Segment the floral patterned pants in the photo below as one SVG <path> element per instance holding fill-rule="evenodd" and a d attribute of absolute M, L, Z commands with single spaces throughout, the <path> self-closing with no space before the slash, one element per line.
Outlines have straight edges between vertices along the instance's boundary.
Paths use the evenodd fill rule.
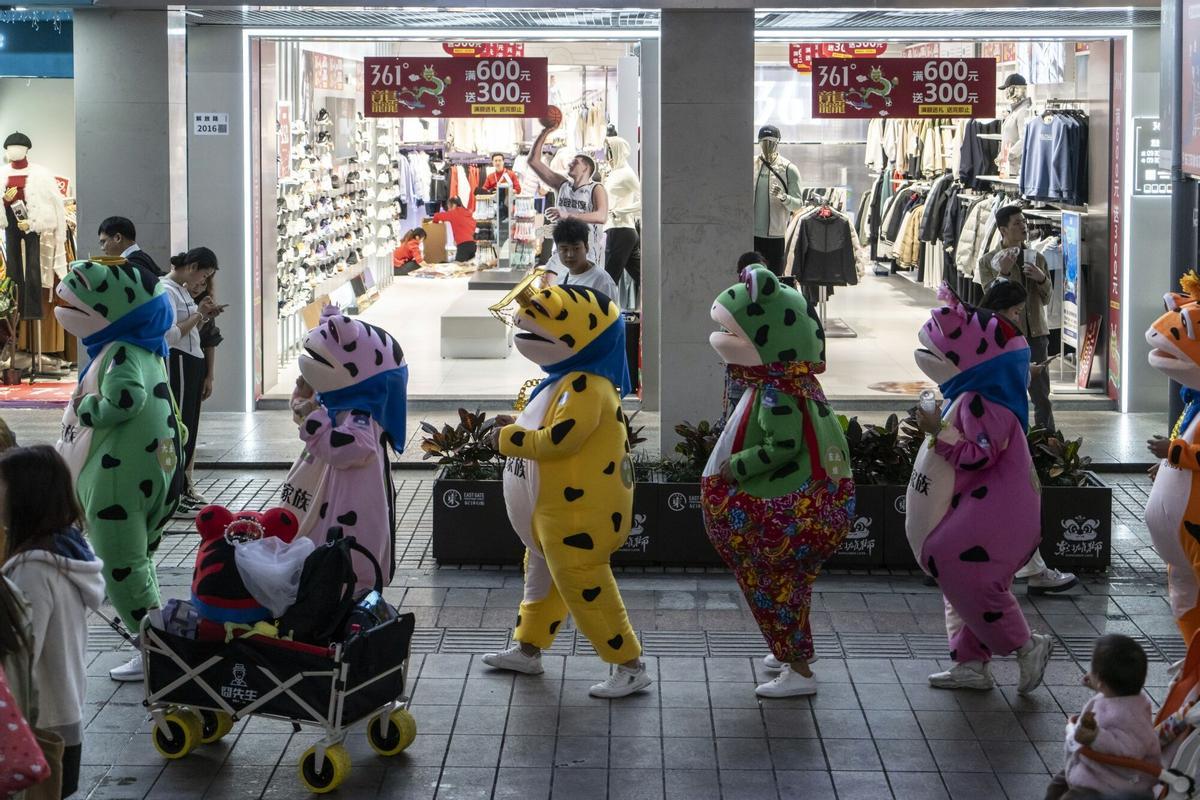
<path fill-rule="evenodd" d="M 773 499 L 754 498 L 715 475 L 702 479 L 702 502 L 707 534 L 716 551 L 733 571 L 772 653 L 782 662 L 808 661 L 814 653 L 809 621 L 812 586 L 822 566 L 833 555 L 849 531 L 854 515 L 854 481 L 811 480 L 800 489 Z"/>

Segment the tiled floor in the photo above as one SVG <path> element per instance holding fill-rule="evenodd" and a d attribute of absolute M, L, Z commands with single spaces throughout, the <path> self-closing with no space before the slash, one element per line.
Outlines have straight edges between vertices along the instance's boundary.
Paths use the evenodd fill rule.
<path fill-rule="evenodd" d="M 417 618 L 409 685 L 420 734 L 409 751 L 387 760 L 371 752 L 359 727 L 346 741 L 355 767 L 337 796 L 357 798 L 648 798 L 801 799 L 1039 798 L 1052 771 L 1060 769 L 1064 715 L 1077 712 L 1089 693 L 1078 683 L 1095 637 L 1102 632 L 1124 632 L 1140 640 L 1151 659 L 1149 694 L 1162 698 L 1168 663 L 1183 653 L 1164 595 L 1161 564 L 1150 550 L 1137 513 L 1145 491 L 1141 475 L 1113 476 L 1116 565 L 1109 576 L 1089 576 L 1066 597 L 1029 598 L 1017 590 L 1032 629 L 1054 635 L 1059 645 L 1043 687 L 1028 698 L 1015 694 L 1016 664 L 1003 658 L 994 665 L 1001 689 L 987 693 L 952 693 L 928 689 L 926 675 L 946 666 L 940 595 L 917 576 L 901 573 L 823 575 L 817 582 L 812 613 L 821 689 L 813 699 L 757 702 L 752 687 L 766 676 L 757 660 L 765 651 L 732 577 L 721 571 L 626 570 L 617 577 L 657 682 L 644 694 L 611 703 L 587 697 L 587 687 L 607 674 L 587 643 L 568 623 L 545 658 L 545 676 L 496 675 L 478 661 L 478 653 L 505 645 L 520 597 L 521 575 L 514 569 L 439 569 L 427 555 L 429 480 L 404 479 L 399 488 L 403 509 L 397 533 L 401 564 L 387 597 Z M 306 796 L 296 777 L 296 760 L 316 735 L 259 717 L 240 724 L 223 743 L 202 748 L 181 761 L 165 764 L 150 743 L 139 687 L 111 683 L 105 671 L 130 653 L 99 618 L 93 619 L 84 776 L 88 797 L 300 798 Z M 203 474 L 201 486 L 216 499 L 251 507 L 270 502 L 280 472 L 236 473 L 219 471 Z M 181 527 L 159 552 L 161 581 L 168 595 L 186 595 L 196 540 Z"/>

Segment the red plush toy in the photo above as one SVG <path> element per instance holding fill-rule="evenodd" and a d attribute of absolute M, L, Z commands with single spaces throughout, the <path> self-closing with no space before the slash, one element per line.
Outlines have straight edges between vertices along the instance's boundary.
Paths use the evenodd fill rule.
<path fill-rule="evenodd" d="M 249 625 L 270 618 L 270 612 L 254 600 L 246 588 L 236 565 L 233 542 L 273 536 L 290 543 L 299 530 L 298 520 L 290 511 L 275 507 L 264 512 L 242 511 L 235 513 L 221 506 L 212 505 L 203 508 L 195 521 L 203 542 L 197 556 L 192 585 L 192 603 L 203 620 L 219 623 L 235 623 Z"/>

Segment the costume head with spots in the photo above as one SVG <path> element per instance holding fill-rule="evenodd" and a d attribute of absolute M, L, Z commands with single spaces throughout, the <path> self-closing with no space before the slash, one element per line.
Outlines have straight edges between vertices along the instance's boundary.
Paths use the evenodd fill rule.
<path fill-rule="evenodd" d="M 402 349 L 396 339 L 381 328 L 346 316 L 337 307 L 330 305 L 323 310 L 320 324 L 306 335 L 299 361 L 300 373 L 317 394 L 318 401 L 332 415 L 353 411 L 367 412 L 387 433 L 393 448 L 402 449 L 406 441 L 406 401 L 408 370 Z"/>
<path fill-rule="evenodd" d="M 123 260 L 111 260 L 76 261 L 70 265 L 70 270 L 56 288 L 57 302 L 55 317 L 68 332 L 85 339 L 102 331 L 158 297 L 165 297 L 165 289 L 154 277 Z M 168 298 L 165 302 L 169 311 L 170 305 Z"/>
<path fill-rule="evenodd" d="M 531 398 L 570 371 L 590 372 L 609 379 L 623 396 L 629 391 L 630 383 L 625 351 L 624 321 L 617 305 L 606 295 L 586 287 L 572 286 L 555 286 L 544 289 L 519 293 L 516 298 L 519 307 L 512 320 L 519 331 L 515 337 L 516 348 L 527 358 L 542 367 L 549 375 L 534 391 Z"/>
<path fill-rule="evenodd" d="M 813 372 L 822 372 L 825 358 L 824 332 L 815 312 L 798 291 L 781 283 L 768 268 L 753 265 L 742 272 L 742 280 L 721 293 L 712 304 L 710 316 L 723 329 L 710 334 L 710 343 L 727 364 L 742 366 L 760 366 L 775 363 L 806 362 L 815 365 Z"/>
<path fill-rule="evenodd" d="M 1151 326 L 1146 332 L 1145 337 L 1151 348 L 1148 359 L 1151 366 L 1189 389 L 1200 390 L 1200 277 L 1192 270 L 1180 280 L 1184 293 L 1168 293 L 1164 298 L 1166 311 Z"/>
<path fill-rule="evenodd" d="M 236 562 L 234 541 L 274 537 L 290 543 L 300 530 L 298 520 L 290 511 L 275 507 L 261 513 L 246 510 L 235 513 L 221 506 L 212 505 L 202 509 L 196 520 L 196 526 L 201 538 L 194 569 L 192 587 L 192 601 L 203 618 L 217 622 L 249 624 L 271 617 L 270 612 L 256 601 L 244 583 Z"/>
<path fill-rule="evenodd" d="M 1028 342 L 1009 321 L 991 311 L 981 310 L 963 303 L 945 284 L 937 296 L 947 304 L 933 310 L 929 319 L 917 334 L 922 347 L 914 352 L 917 363 L 924 373 L 940 385 L 990 359 L 1017 351 L 1029 350 Z"/>
<path fill-rule="evenodd" d="M 344 315 L 336 306 L 330 305 L 323 309 L 320 323 L 306 335 L 299 361 L 300 372 L 308 383 L 319 393 L 331 392 L 360 383 L 382 373 L 405 366 L 404 354 L 397 340 L 381 328 Z"/>

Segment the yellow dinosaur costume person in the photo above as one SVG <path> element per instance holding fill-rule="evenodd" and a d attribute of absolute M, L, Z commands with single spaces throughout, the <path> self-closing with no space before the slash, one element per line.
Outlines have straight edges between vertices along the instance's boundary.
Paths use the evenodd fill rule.
<path fill-rule="evenodd" d="M 1200 626 L 1200 278 L 1193 270 L 1180 281 L 1185 294 L 1168 293 L 1165 297 L 1166 312 L 1154 322 L 1144 335 L 1151 348 L 1148 358 L 1150 365 L 1182 385 L 1181 393 L 1186 405 L 1167 442 L 1146 506 L 1145 521 L 1156 550 L 1168 567 L 1168 587 L 1171 606 L 1185 643 L 1189 643 Z"/>
<path fill-rule="evenodd" d="M 485 654 L 483 661 L 493 667 L 534 674 L 541 673 L 540 651 L 550 647 L 569 612 L 603 661 L 617 666 L 608 680 L 591 688 L 593 697 L 621 697 L 644 688 L 651 682 L 639 657 L 642 650 L 631 626 L 608 560 L 630 532 L 634 482 L 630 447 L 620 400 L 629 387 L 623 324 L 617 305 L 604 295 L 587 288 L 560 286 L 536 291 L 529 285 L 518 293 L 519 308 L 514 319 L 517 349 L 548 372 L 517 420 L 498 432 L 498 448 L 507 458 L 504 479 L 505 498 L 510 521 L 527 548 L 524 596 L 513 637 L 519 643 L 505 652 Z"/>

